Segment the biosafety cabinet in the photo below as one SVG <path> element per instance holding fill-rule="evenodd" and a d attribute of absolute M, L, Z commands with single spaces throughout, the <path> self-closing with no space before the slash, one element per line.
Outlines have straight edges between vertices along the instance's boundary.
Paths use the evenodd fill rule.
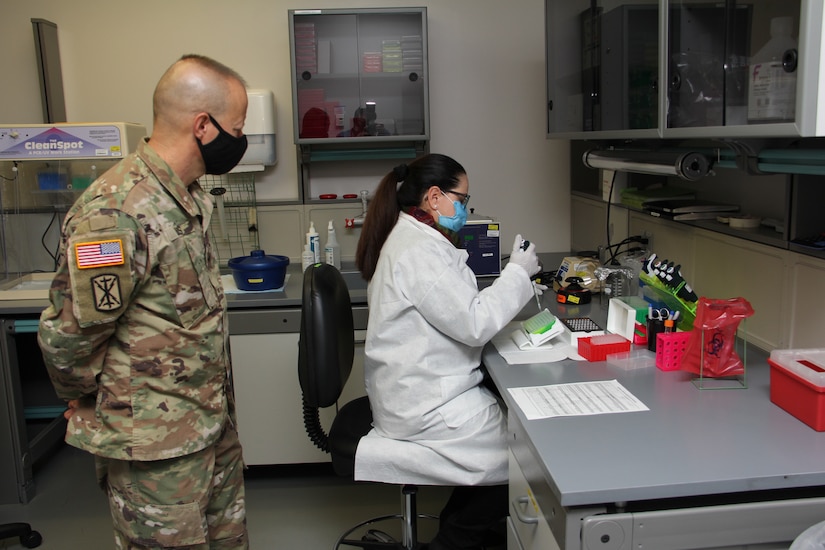
<path fill-rule="evenodd" d="M 552 138 L 604 139 L 813 137 L 825 135 L 825 106 L 819 101 L 820 81 L 825 75 L 822 52 L 824 8 L 820 0 L 762 0 L 717 2 L 690 0 L 545 0 L 547 41 L 547 135 Z"/>
<path fill-rule="evenodd" d="M 2 237 L 2 267 L 5 275 L 54 270 L 57 237 L 62 216 L 90 183 L 136 149 L 147 130 L 142 125 L 122 122 L 96 123 L 0 124 L 0 233 Z"/>

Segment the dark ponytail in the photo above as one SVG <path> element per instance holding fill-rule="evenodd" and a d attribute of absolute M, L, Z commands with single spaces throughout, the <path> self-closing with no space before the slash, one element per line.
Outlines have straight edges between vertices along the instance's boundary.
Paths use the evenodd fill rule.
<path fill-rule="evenodd" d="M 365 280 L 370 281 L 374 275 L 381 249 L 397 221 L 400 212 L 420 205 L 427 190 L 434 185 L 446 191 L 454 189 L 457 185 L 459 177 L 467 173 L 463 167 L 453 159 L 447 156 L 438 154 L 430 154 L 419 158 L 409 164 L 401 164 L 383 177 L 371 199 L 363 225 L 356 252 L 356 265 Z"/>
<path fill-rule="evenodd" d="M 393 169 L 393 174 L 395 175 L 398 182 L 402 182 L 406 179 L 409 174 L 409 166 L 406 164 L 402 164 L 397 166 Z"/>

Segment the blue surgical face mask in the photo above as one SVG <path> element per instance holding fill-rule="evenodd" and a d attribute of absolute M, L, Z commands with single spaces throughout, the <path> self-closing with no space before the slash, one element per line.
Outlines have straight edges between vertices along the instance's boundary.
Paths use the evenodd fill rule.
<path fill-rule="evenodd" d="M 467 218 L 467 214 L 465 206 L 460 201 L 452 201 L 455 211 L 454 216 L 443 216 L 437 209 L 435 211 L 439 213 L 438 224 L 447 229 L 452 231 L 457 232 L 466 224 Z M 442 190 L 442 193 L 446 198 L 447 196 Z"/>

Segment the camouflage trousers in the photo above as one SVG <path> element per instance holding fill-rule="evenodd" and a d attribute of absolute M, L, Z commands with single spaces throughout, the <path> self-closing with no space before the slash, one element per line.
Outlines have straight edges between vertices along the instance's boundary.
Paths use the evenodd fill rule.
<path fill-rule="evenodd" d="M 249 545 L 246 527 L 245 496 L 241 448 L 235 427 L 228 422 L 221 436 L 214 445 L 193 454 L 177 458 L 154 461 L 127 461 L 96 457 L 98 481 L 107 494 L 114 525 L 116 548 L 120 550 L 142 550 L 168 548 L 192 550 L 231 550 L 248 549 Z"/>

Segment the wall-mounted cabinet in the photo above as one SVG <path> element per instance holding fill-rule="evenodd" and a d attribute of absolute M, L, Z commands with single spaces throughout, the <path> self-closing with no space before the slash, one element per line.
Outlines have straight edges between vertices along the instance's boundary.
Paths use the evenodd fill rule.
<path fill-rule="evenodd" d="M 711 2 L 704 0 L 545 0 L 547 39 L 547 137 L 590 139 L 808 137 L 825 135 L 825 107 L 818 103 L 820 77 L 825 76 L 822 53 L 823 3 L 817 0 L 774 0 Z"/>
<path fill-rule="evenodd" d="M 426 8 L 405 9 L 315 10 L 289 10 L 292 61 L 295 143 L 311 144 L 319 142 L 346 144 L 349 140 L 391 142 L 429 139 L 428 101 Z"/>
<path fill-rule="evenodd" d="M 427 10 L 423 8 L 389 8 L 289 10 L 289 23 L 292 69 L 294 139 L 297 146 L 302 202 L 317 200 L 319 196 L 335 194 L 335 184 L 313 181 L 315 175 L 323 172 L 322 166 L 343 163 L 375 161 L 382 165 L 382 171 L 371 175 L 377 182 L 385 172 L 383 163 L 415 158 L 427 152 L 429 139 L 428 57 L 427 50 Z"/>
<path fill-rule="evenodd" d="M 650 0 L 627 3 L 581 0 L 546 0 L 547 58 L 547 108 L 548 132 L 551 136 L 566 137 L 580 134 L 609 136 L 618 133 L 626 137 L 629 129 L 637 137 L 658 137 L 659 118 L 659 1 Z"/>

